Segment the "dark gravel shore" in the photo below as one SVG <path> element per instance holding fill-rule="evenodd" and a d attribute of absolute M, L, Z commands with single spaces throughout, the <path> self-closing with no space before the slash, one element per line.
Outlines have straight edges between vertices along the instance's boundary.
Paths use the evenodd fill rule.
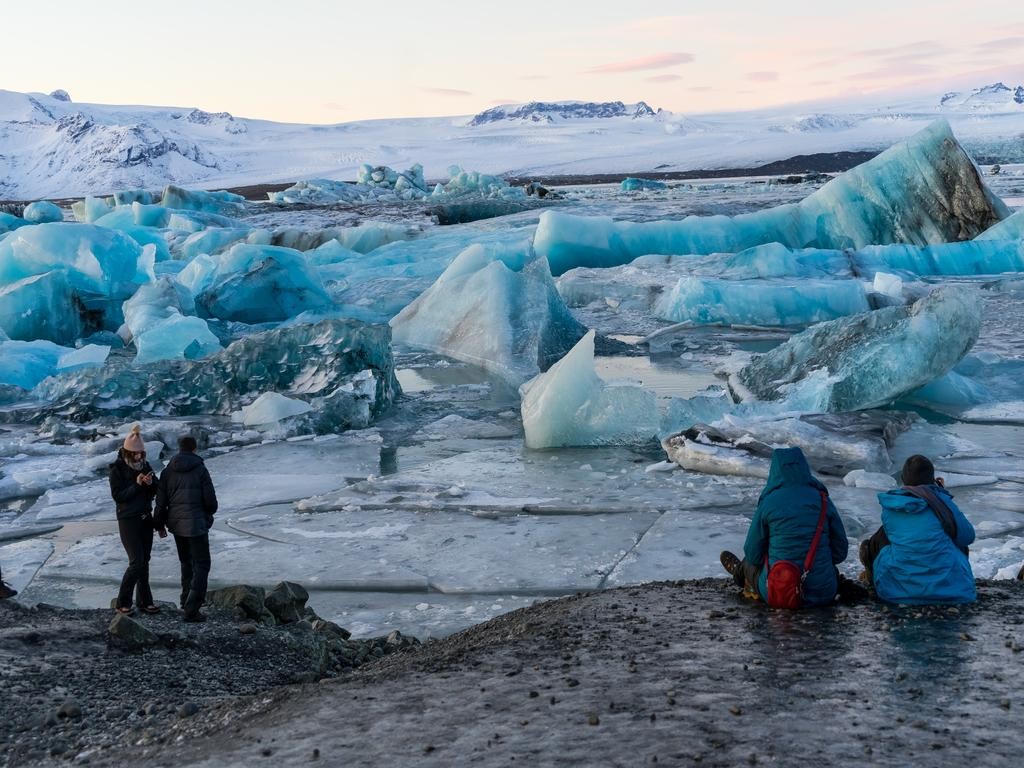
<path fill-rule="evenodd" d="M 213 727 L 209 714 L 221 705 L 231 709 L 241 697 L 250 697 L 285 686 L 330 678 L 416 643 L 397 634 L 373 640 L 348 640 L 329 622 L 317 622 L 314 616 L 279 626 L 266 614 L 263 620 L 244 618 L 229 609 L 208 608 L 208 621 L 199 625 L 182 623 L 183 613 L 168 605 L 159 615 L 136 616 L 130 627 L 143 641 L 133 642 L 110 635 L 113 611 L 63 609 L 50 606 L 26 607 L 12 601 L 0 601 L 0 766 L 42 765 L 101 761 L 133 766 L 144 747 L 168 742 L 191 725 L 205 733 Z"/>
<path fill-rule="evenodd" d="M 117 733 L 120 747 L 92 753 L 92 764 L 170 766 L 281 765 L 410 766 L 519 765 L 539 766 L 736 765 L 1013 766 L 1020 765 L 1024 688 L 1024 582 L 979 582 L 979 602 L 958 608 L 895 608 L 872 602 L 790 614 L 743 602 L 726 579 L 625 588 L 551 601 L 517 611 L 448 638 L 384 658 L 337 679 L 205 704 L 200 717 L 170 717 L 147 726 L 164 740 L 137 744 L 144 719 L 131 732 L 101 711 L 86 713 Z M 257 646 L 236 691 L 281 679 L 290 664 L 270 646 Z M 61 696 L 19 693 L 28 710 L 36 698 L 57 704 Z M 241 659 L 225 656 L 218 675 L 224 679 Z M 17 732 L 7 737 L 17 743 L 32 737 Z M 100 676 L 96 686 L 115 684 Z"/>

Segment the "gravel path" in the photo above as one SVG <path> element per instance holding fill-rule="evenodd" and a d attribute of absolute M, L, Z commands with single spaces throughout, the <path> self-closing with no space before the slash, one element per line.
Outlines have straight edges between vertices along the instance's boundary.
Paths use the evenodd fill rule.
<path fill-rule="evenodd" d="M 1016 766 L 1021 763 L 1024 690 L 1024 583 L 979 582 L 979 602 L 960 608 L 890 608 L 875 602 L 792 614 L 743 603 L 725 579 L 653 584 L 561 599 L 517 611 L 461 633 L 382 660 L 341 679 L 281 690 L 263 698 L 232 702 L 211 711 L 205 722 L 190 720 L 177 731 L 183 739 L 136 750 L 132 756 L 150 766 L 302 765 L 397 766 L 529 765 L 534 766 L 741 765 Z M 100 764 L 122 764 L 126 755 L 103 754 Z"/>

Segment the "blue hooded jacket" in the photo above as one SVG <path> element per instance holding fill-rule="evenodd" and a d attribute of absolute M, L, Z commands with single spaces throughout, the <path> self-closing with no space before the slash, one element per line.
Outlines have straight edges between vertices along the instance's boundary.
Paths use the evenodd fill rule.
<path fill-rule="evenodd" d="M 825 486 L 814 477 L 803 453 L 798 447 L 773 450 L 770 472 L 748 532 L 744 548 L 744 559 L 755 565 L 763 565 L 766 554 L 769 566 L 786 559 L 802 569 L 816 530 L 821 508 L 821 492 L 827 493 Z M 831 500 L 827 500 L 826 520 L 813 564 L 805 582 L 804 605 L 810 607 L 832 603 L 835 598 L 838 588 L 835 566 L 847 557 L 848 541 L 843 523 Z M 761 573 L 758 587 L 762 599 L 767 600 L 767 567 Z"/>
<path fill-rule="evenodd" d="M 900 489 L 879 493 L 878 498 L 882 508 L 881 520 L 890 544 L 881 549 L 873 564 L 872 573 L 877 596 L 889 602 L 908 604 L 964 603 L 976 600 L 975 582 L 968 557 L 961 551 L 975 540 L 975 529 L 954 503 L 950 494 L 942 486 L 930 485 L 929 489 L 947 504 L 954 516 L 957 534 L 955 542 L 945 531 L 939 519 L 924 500 Z"/>

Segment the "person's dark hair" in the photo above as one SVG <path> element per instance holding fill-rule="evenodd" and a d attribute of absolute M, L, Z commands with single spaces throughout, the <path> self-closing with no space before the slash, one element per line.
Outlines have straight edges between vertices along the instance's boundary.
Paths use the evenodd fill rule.
<path fill-rule="evenodd" d="M 197 443 L 194 437 L 190 435 L 184 435 L 179 438 L 178 443 L 179 451 L 186 452 L 194 452 L 197 447 Z"/>
<path fill-rule="evenodd" d="M 935 484 L 935 472 L 933 463 L 926 457 L 922 455 L 913 455 L 906 460 L 901 471 L 901 480 L 903 485 L 908 486 L 930 485 Z"/>

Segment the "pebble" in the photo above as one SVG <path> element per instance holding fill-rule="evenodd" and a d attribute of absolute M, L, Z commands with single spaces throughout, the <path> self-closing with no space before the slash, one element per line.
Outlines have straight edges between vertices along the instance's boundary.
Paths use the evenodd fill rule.
<path fill-rule="evenodd" d="M 257 628 L 255 624 L 249 623 L 244 623 L 239 626 L 239 630 L 240 634 L 247 635 L 251 635 L 257 633 Z"/>
<path fill-rule="evenodd" d="M 591 712 L 593 713 L 589 713 L 587 721 L 590 726 L 595 726 L 600 724 L 600 720 L 598 714 Z"/>
<path fill-rule="evenodd" d="M 177 708 L 176 714 L 179 719 L 189 718 L 199 712 L 199 706 L 193 702 L 186 702 Z"/>

